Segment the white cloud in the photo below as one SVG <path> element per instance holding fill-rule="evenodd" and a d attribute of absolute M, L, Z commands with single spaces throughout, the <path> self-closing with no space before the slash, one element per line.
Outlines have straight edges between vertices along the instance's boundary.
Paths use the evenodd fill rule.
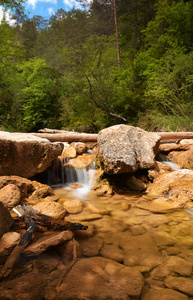
<path fill-rule="evenodd" d="M 75 6 L 77 8 L 81 8 L 81 5 L 80 4 L 75 1 L 77 0 L 63 0 L 64 5 L 69 6 L 67 7 L 73 8 Z"/>
<path fill-rule="evenodd" d="M 49 10 L 48 11 L 49 15 L 53 15 L 55 13 L 53 8 L 51 7 L 47 9 Z"/>
<path fill-rule="evenodd" d="M 57 0 L 27 0 L 27 2 L 28 6 L 32 6 L 33 9 L 35 9 L 36 3 L 39 2 L 43 2 L 48 3 L 57 4 Z"/>
<path fill-rule="evenodd" d="M 10 10 L 5 11 L 3 7 L 0 6 L 0 24 L 3 19 L 5 15 L 5 19 L 7 23 L 8 22 L 10 25 L 14 25 L 16 21 L 12 19 L 11 12 Z"/>

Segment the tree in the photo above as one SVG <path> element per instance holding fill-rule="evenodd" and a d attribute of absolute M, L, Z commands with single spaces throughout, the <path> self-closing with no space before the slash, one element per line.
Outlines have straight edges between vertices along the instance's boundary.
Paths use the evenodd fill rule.
<path fill-rule="evenodd" d="M 60 119 L 61 107 L 60 103 L 61 91 L 61 80 L 59 74 L 55 71 L 47 67 L 45 61 L 42 59 L 32 59 L 19 66 L 19 70 L 18 77 L 20 80 L 22 85 L 19 92 L 17 96 L 22 106 L 22 117 L 24 126 L 26 131 L 35 131 L 42 127 L 49 126 L 52 128 L 60 128 L 61 126 L 59 119 Z"/>

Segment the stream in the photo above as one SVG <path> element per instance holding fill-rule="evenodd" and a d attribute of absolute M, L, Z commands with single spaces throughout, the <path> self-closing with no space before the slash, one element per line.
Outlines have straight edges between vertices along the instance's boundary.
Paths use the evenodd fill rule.
<path fill-rule="evenodd" d="M 105 300 L 180 300 L 193 299 L 193 275 L 192 271 L 193 263 L 193 211 L 185 209 L 170 210 L 162 204 L 152 204 L 152 199 L 145 193 L 140 193 L 129 191 L 118 191 L 114 194 L 97 196 L 96 192 L 91 190 L 96 166 L 92 164 L 90 168 L 80 170 L 71 168 L 62 169 L 62 173 L 57 175 L 60 179 L 58 183 L 52 181 L 51 185 L 58 202 L 62 204 L 69 199 L 80 199 L 84 209 L 79 213 L 66 214 L 65 221 L 75 222 L 88 226 L 86 231 L 78 231 L 74 233 L 75 241 L 70 240 L 66 243 L 49 248 L 44 252 L 36 256 L 26 256 L 24 252 L 16 264 L 10 276 L 0 283 L 0 300 L 10 300 L 15 299 L 28 300 Z M 31 244 L 37 243 L 39 237 L 46 239 L 50 235 L 50 231 L 42 231 L 35 234 Z M 72 188 L 71 184 L 78 181 L 81 185 L 78 189 Z M 75 255 L 76 261 L 68 267 L 72 260 Z M 76 255 L 74 248 L 76 242 Z"/>
<path fill-rule="evenodd" d="M 165 299 L 193 299 L 193 284 L 192 277 L 193 255 L 193 211 L 182 209 L 169 212 L 163 210 L 159 207 L 151 207 L 152 198 L 147 195 L 133 192 L 115 194 L 111 196 L 97 196 L 94 191 L 90 191 L 93 168 L 86 184 L 84 180 L 84 187 L 76 190 L 71 189 L 68 187 L 54 187 L 54 193 L 62 199 L 72 199 L 77 198 L 83 200 L 83 211 L 78 214 L 71 214 L 64 219 L 74 222 L 80 222 L 89 226 L 87 238 L 76 237 L 81 249 L 82 257 L 103 257 L 117 262 L 126 266 L 133 267 L 140 271 L 145 279 L 145 283 L 142 295 L 140 299 L 161 299 L 158 292 L 161 291 L 167 295 Z M 154 291 L 157 296 L 150 298 L 152 291 Z M 171 291 L 175 291 L 175 295 L 169 296 Z M 172 164 L 173 170 L 177 169 L 176 165 Z"/>

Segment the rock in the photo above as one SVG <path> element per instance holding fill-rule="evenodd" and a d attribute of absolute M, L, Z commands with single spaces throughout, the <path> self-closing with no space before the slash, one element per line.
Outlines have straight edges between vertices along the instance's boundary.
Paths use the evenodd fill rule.
<path fill-rule="evenodd" d="M 49 186 L 45 184 L 40 183 L 36 181 L 33 181 L 32 183 L 35 190 L 32 194 L 31 197 L 32 198 L 44 198 L 52 193 L 52 188 Z"/>
<path fill-rule="evenodd" d="M 67 212 L 70 213 L 74 214 L 79 213 L 82 211 L 83 207 L 83 206 L 82 202 L 78 199 L 71 199 L 73 200 L 68 200 L 63 203 L 63 205 Z"/>
<path fill-rule="evenodd" d="M 38 173 L 45 171 L 51 164 L 54 159 L 61 154 L 63 147 L 63 143 L 52 143 L 46 139 L 40 138 L 32 134 L 22 133 L 12 133 L 0 131 L 0 154 L 1 152 L 0 161 L 0 175 L 15 175 L 28 178 L 33 176 Z"/>
<path fill-rule="evenodd" d="M 186 294 L 186 295 L 193 296 L 193 280 L 189 278 L 182 277 L 178 277 L 170 276 L 168 277 L 167 277 L 165 281 L 165 285 L 169 288 L 174 289 Z"/>
<path fill-rule="evenodd" d="M 9 230 L 12 225 L 14 221 L 10 214 L 10 212 L 8 210 L 0 200 L 0 239 L 1 237 L 1 236 Z"/>
<path fill-rule="evenodd" d="M 117 174 L 137 171 L 139 169 L 147 169 L 155 167 L 155 156 L 158 151 L 159 146 L 160 136 L 155 133 L 151 133 L 147 132 L 140 128 L 126 125 L 116 125 L 105 129 L 101 130 L 98 135 L 98 141 L 99 147 L 98 154 L 98 158 L 101 166 L 104 171 L 109 174 Z"/>
<path fill-rule="evenodd" d="M 131 205 L 130 203 L 126 202 L 122 202 L 121 205 L 121 210 L 126 211 L 129 209 L 130 209 Z"/>
<path fill-rule="evenodd" d="M 111 245 L 105 244 L 103 248 L 101 249 L 100 254 L 102 256 L 109 259 L 119 262 L 123 262 L 124 257 L 124 253 L 122 249 L 119 248 L 115 245 Z"/>
<path fill-rule="evenodd" d="M 157 227 L 163 224 L 166 224 L 170 222 L 170 220 L 167 216 L 158 214 L 153 214 L 149 216 L 148 217 L 146 220 L 147 224 L 148 224 L 153 227 Z"/>
<path fill-rule="evenodd" d="M 159 198 L 158 199 L 150 201 L 144 201 L 137 203 L 136 202 L 136 207 L 153 212 L 154 213 L 165 213 L 172 212 L 181 207 L 179 203 L 174 202 L 170 202 L 169 200 L 162 198 L 164 199 Z"/>
<path fill-rule="evenodd" d="M 189 150 L 185 151 L 179 151 L 181 152 L 174 151 L 176 152 L 171 152 L 168 157 L 180 167 L 180 168 L 193 170 L 193 145 L 191 145 Z"/>
<path fill-rule="evenodd" d="M 126 237 L 120 240 L 120 246 L 124 251 L 126 253 L 124 259 L 124 264 L 131 267 L 136 266 L 146 267 L 148 271 L 149 270 L 150 270 L 162 262 L 162 257 L 154 241 L 150 235 L 148 234 L 143 234 L 137 236 L 131 237 L 133 236 L 126 238 Z"/>
<path fill-rule="evenodd" d="M 177 144 L 176 143 L 172 143 L 162 144 L 159 146 L 160 151 L 166 153 L 168 153 L 172 151 L 187 150 L 191 149 L 190 148 L 190 145 L 192 145 L 184 142 L 182 144 L 181 142 Z"/>
<path fill-rule="evenodd" d="M 145 190 L 146 190 L 147 187 L 146 184 L 139 179 L 132 175 L 132 176 L 129 177 L 126 181 L 126 187 L 127 187 L 132 190 L 136 191 L 141 192 Z"/>
<path fill-rule="evenodd" d="M 68 143 L 63 143 L 64 147 L 60 157 L 65 159 L 70 158 L 75 158 L 76 156 L 76 151 L 74 147 L 69 145 Z"/>
<path fill-rule="evenodd" d="M 150 290 L 142 296 L 141 300 L 188 300 L 189 298 L 185 295 L 176 291 L 169 289 L 165 289 L 159 288 L 161 289 L 154 290 Z"/>
<path fill-rule="evenodd" d="M 21 200 L 25 200 L 28 196 L 28 194 L 30 194 L 34 191 L 34 187 L 31 181 L 25 178 L 17 176 L 0 176 L 0 189 L 1 189 L 7 185 L 9 184 L 13 184 L 17 186 L 19 189 L 21 193 Z"/>
<path fill-rule="evenodd" d="M 85 256 L 89 257 L 93 256 L 97 256 L 99 254 L 101 247 L 102 249 L 103 244 L 103 240 L 97 237 L 92 237 L 88 239 L 82 239 L 78 240 L 78 241 L 80 245 L 82 255 Z"/>
<path fill-rule="evenodd" d="M 48 274 L 48 275 L 56 269 L 59 263 L 59 258 L 56 254 L 54 255 L 49 255 L 45 253 L 43 253 L 41 254 L 33 260 L 34 273 L 43 274 Z M 68 241 L 64 243 L 64 245 L 68 243 Z M 60 245 L 56 247 L 60 247 Z"/>
<path fill-rule="evenodd" d="M 163 264 L 162 264 L 154 269 L 152 272 L 151 276 L 156 280 L 162 279 L 173 273 L 174 273 L 178 274 L 182 276 L 186 276 L 190 277 L 192 274 L 192 266 L 185 260 L 177 256 L 169 256 L 165 258 L 164 259 Z"/>
<path fill-rule="evenodd" d="M 21 195 L 19 188 L 13 184 L 8 184 L 0 190 L 0 198 L 2 203 L 9 208 L 12 208 L 16 206 L 20 203 Z"/>
<path fill-rule="evenodd" d="M 7 258 L 10 254 L 13 249 L 17 244 L 21 237 L 21 235 L 19 233 L 15 232 L 7 232 L 1 237 L 0 242 L 0 260 L 1 262 L 5 262 Z"/>
<path fill-rule="evenodd" d="M 86 204 L 86 210 L 92 213 L 94 213 L 104 215 L 108 215 L 110 214 L 110 210 L 106 210 L 102 208 L 96 206 L 89 201 L 87 201 Z"/>
<path fill-rule="evenodd" d="M 45 236 L 41 238 L 36 242 L 25 248 L 24 253 L 28 256 L 38 255 L 43 252 L 44 252 L 49 248 L 63 243 L 72 239 L 73 237 L 73 233 L 70 231 L 63 231 L 59 233 L 50 234 L 49 236 Z"/>
<path fill-rule="evenodd" d="M 73 250 L 74 244 L 75 242 L 76 249 L 76 253 L 78 258 L 82 257 L 81 256 L 81 251 L 79 243 L 76 241 L 70 240 L 66 242 L 61 244 L 62 245 L 57 246 L 56 251 L 62 256 L 63 262 L 66 265 L 70 263 L 73 259 Z"/>
<path fill-rule="evenodd" d="M 77 182 L 74 183 L 70 184 L 70 187 L 74 189 L 81 188 L 84 186 Z"/>
<path fill-rule="evenodd" d="M 26 273 L 21 276 L 22 277 L 15 276 L 18 278 L 12 278 L 6 282 L 4 280 L 0 285 L 0 296 L 2 300 L 4 299 L 8 300 L 17 299 L 23 300 L 30 299 L 35 299 L 39 300 L 45 298 L 43 297 L 46 283 L 44 282 L 45 280 L 41 273 L 35 272 L 37 273 Z"/>
<path fill-rule="evenodd" d="M 96 157 L 96 155 L 95 154 L 91 155 L 92 154 L 85 154 L 87 153 L 84 154 L 73 159 L 70 159 L 67 165 L 67 166 L 71 166 L 78 169 L 88 168 L 94 161 Z"/>
<path fill-rule="evenodd" d="M 96 214 L 84 213 L 80 213 L 82 214 L 75 215 L 75 214 L 67 216 L 65 218 L 66 221 L 75 222 L 87 221 L 91 221 L 101 219 L 104 217 L 102 215 L 98 214 L 94 213 Z"/>
<path fill-rule="evenodd" d="M 153 235 L 155 242 L 158 247 L 169 246 L 170 246 L 174 245 L 175 241 L 172 236 L 168 233 L 164 231 L 156 231 Z"/>
<path fill-rule="evenodd" d="M 71 145 L 75 148 L 77 155 L 81 155 L 86 152 L 87 148 L 85 144 L 86 143 L 80 142 L 73 142 Z"/>
<path fill-rule="evenodd" d="M 193 199 L 193 171 L 189 170 L 177 170 L 179 171 L 174 171 L 169 173 L 158 176 L 154 182 L 149 186 L 147 191 L 148 195 L 149 196 L 160 197 L 165 197 L 165 202 L 168 202 L 173 203 L 179 206 L 179 208 L 185 206 L 187 202 Z"/>
<path fill-rule="evenodd" d="M 141 293 L 142 288 L 144 283 L 143 278 L 140 272 L 132 268 L 126 267 L 118 263 L 105 258 L 97 257 L 87 258 L 79 260 L 74 266 L 68 273 L 65 278 L 61 286 L 60 292 L 57 296 L 58 300 L 66 299 L 128 299 L 132 298 L 138 299 Z M 70 292 L 70 298 L 69 297 L 69 290 Z"/>
<path fill-rule="evenodd" d="M 37 212 L 50 216 L 50 217 L 59 218 L 63 218 L 66 213 L 66 211 L 61 203 L 47 201 L 43 201 L 33 206 L 33 210 L 34 208 Z"/>
<path fill-rule="evenodd" d="M 120 233 L 128 229 L 128 226 L 124 223 L 119 220 L 118 221 L 107 215 L 106 215 L 100 220 L 96 220 L 92 222 L 95 226 L 96 227 L 96 231 L 103 232 L 110 232 L 112 236 L 115 233 Z"/>

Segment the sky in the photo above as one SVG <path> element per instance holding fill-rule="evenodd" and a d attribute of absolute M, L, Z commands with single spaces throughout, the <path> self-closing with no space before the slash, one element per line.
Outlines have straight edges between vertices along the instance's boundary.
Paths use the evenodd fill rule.
<path fill-rule="evenodd" d="M 39 15 L 45 18 L 48 18 L 53 14 L 59 9 L 61 8 L 67 11 L 73 8 L 81 8 L 81 5 L 75 0 L 27 0 L 25 3 L 25 7 L 29 14 L 28 13 L 28 17 L 32 17 L 35 15 Z"/>
<path fill-rule="evenodd" d="M 26 0 L 25 5 L 26 13 L 29 18 L 33 17 L 35 15 L 39 15 L 45 18 L 50 18 L 53 14 L 57 12 L 57 10 L 61 8 L 67 11 L 71 10 L 72 8 L 81 9 L 82 7 L 78 1 L 74 0 Z M 10 11 L 6 12 L 6 19 L 10 24 L 14 24 L 15 23 L 10 17 L 9 12 Z M 1 5 L 0 8 L 0 24 L 3 17 L 3 9 Z"/>

